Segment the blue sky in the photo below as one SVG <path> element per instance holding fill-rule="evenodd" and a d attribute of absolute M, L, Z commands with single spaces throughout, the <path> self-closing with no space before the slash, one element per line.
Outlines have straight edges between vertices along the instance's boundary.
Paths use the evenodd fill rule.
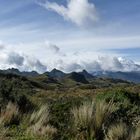
<path fill-rule="evenodd" d="M 124 57 L 127 59 L 132 59 L 136 63 L 140 63 L 140 58 L 139 54 L 140 50 L 140 27 L 139 29 L 140 21 L 140 1 L 138 0 L 78 0 L 10 0 L 0 0 L 0 46 L 4 46 L 4 49 L 1 49 L 0 59 L 4 60 L 7 59 L 8 55 L 12 53 L 15 54 L 15 53 L 21 56 L 31 57 L 35 59 L 39 62 L 49 70 L 56 66 L 58 68 L 64 70 L 75 64 L 76 69 L 81 68 L 81 62 L 89 61 L 94 62 L 99 56 L 114 57 Z M 16 67 L 21 68 L 21 70 L 28 70 L 27 65 L 23 67 L 19 66 L 15 63 L 16 64 L 6 64 L 8 65 L 0 64 L 1 68 Z M 65 64 L 65 60 L 69 63 L 70 64 Z M 33 69 L 37 69 L 34 66 Z"/>

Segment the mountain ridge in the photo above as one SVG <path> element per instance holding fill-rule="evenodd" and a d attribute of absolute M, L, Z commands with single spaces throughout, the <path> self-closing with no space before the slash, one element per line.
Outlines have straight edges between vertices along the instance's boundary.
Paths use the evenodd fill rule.
<path fill-rule="evenodd" d="M 89 72 L 85 70 L 78 72 L 76 72 L 66 73 L 62 71 L 55 68 L 53 70 L 49 72 L 50 71 L 48 71 L 44 73 L 42 73 L 50 78 L 57 80 L 64 79 L 65 77 L 70 78 L 73 80 L 71 75 L 75 73 L 76 75 L 80 75 L 79 78 L 81 77 L 85 77 L 81 79 L 84 79 L 85 78 L 84 82 L 87 83 L 89 83 L 85 81 L 94 80 L 96 78 L 108 78 L 119 79 L 127 81 L 136 83 L 140 83 L 140 72 L 138 71 L 125 72 L 119 71 L 114 72 L 110 71 L 97 71 L 90 73 Z M 7 74 L 14 74 L 27 77 L 36 77 L 42 75 L 35 71 L 29 71 L 31 72 L 25 71 L 19 71 L 18 69 L 12 68 L 10 69 L 4 70 L 0 70 L 0 73 Z M 77 77 L 76 80 L 77 81 L 78 81 Z"/>

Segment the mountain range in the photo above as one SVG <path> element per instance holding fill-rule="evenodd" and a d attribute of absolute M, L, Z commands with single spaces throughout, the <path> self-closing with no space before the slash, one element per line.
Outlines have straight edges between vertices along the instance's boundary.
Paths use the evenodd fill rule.
<path fill-rule="evenodd" d="M 13 68 L 12 69 L 2 70 L 0 70 L 0 73 L 5 74 L 13 74 L 26 77 L 35 78 L 44 78 L 48 79 L 48 82 L 54 82 L 55 80 L 56 84 L 58 81 L 64 82 L 67 79 L 80 83 L 88 84 L 90 80 L 91 81 L 92 81 L 96 79 L 102 78 L 106 78 L 117 79 L 132 82 L 136 83 L 140 83 L 140 72 L 136 71 L 129 72 L 125 72 L 117 71 L 119 72 L 105 71 L 98 71 L 90 73 L 85 70 L 81 71 L 82 72 L 77 72 L 65 73 L 59 70 L 55 69 L 51 70 L 53 71 L 42 73 L 44 74 L 40 74 L 35 71 L 27 72 L 24 71 L 22 72 L 17 69 Z"/>

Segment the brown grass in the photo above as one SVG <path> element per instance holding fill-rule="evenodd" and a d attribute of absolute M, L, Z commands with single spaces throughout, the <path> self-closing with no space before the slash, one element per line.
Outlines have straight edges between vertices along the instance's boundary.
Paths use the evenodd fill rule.
<path fill-rule="evenodd" d="M 94 102 L 96 103 L 91 102 L 89 103 L 85 103 L 79 107 L 74 108 L 72 109 L 73 119 L 73 125 L 77 132 L 76 137 L 78 136 L 78 138 L 76 139 L 80 140 L 80 137 L 84 137 L 81 139 L 86 140 L 96 138 L 96 139 L 100 139 L 100 138 L 103 134 L 103 125 L 104 123 L 108 118 L 111 114 L 113 112 L 117 109 L 115 105 L 112 102 L 108 103 L 104 102 L 106 101 L 101 101 L 99 102 Z"/>
<path fill-rule="evenodd" d="M 7 125 L 13 122 L 14 121 L 18 121 L 19 119 L 19 115 L 20 117 L 18 106 L 16 104 L 9 102 L 5 109 L 2 109 L 0 115 L 0 124 L 3 125 Z"/>
<path fill-rule="evenodd" d="M 49 116 L 48 105 L 43 105 L 43 107 L 42 105 L 38 111 L 34 111 L 31 115 L 30 119 L 29 124 L 30 125 L 27 131 L 29 135 L 30 134 L 34 136 L 45 137 L 47 137 L 45 138 L 51 140 L 54 134 L 58 133 L 57 132 L 56 128 L 55 128 L 47 123 L 49 123 Z"/>
<path fill-rule="evenodd" d="M 107 134 L 105 138 L 105 140 L 140 140 L 140 126 L 138 126 L 135 128 L 128 127 L 127 125 L 121 122 L 122 123 L 115 124 L 117 125 L 112 125 L 109 129 Z"/>

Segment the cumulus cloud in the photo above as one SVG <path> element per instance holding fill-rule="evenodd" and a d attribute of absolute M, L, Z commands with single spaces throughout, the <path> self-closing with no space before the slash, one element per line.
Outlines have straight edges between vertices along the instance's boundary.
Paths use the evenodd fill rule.
<path fill-rule="evenodd" d="M 104 71 L 121 71 L 125 72 L 134 71 L 140 71 L 140 65 L 137 64 L 131 60 L 125 59 L 126 58 L 114 57 L 104 56 L 100 56 L 96 59 L 86 60 L 83 59 L 79 60 L 75 58 L 76 59 L 72 59 L 68 58 L 64 59 L 63 58 L 59 59 L 59 61 L 54 62 L 54 65 L 52 65 L 52 68 L 56 68 L 64 71 L 64 72 L 81 71 L 84 69 L 85 69 L 89 72 Z M 73 57 L 72 55 L 71 58 Z"/>
<path fill-rule="evenodd" d="M 55 45 L 50 43 L 51 42 L 46 41 L 45 43 L 48 49 L 55 53 L 59 53 L 60 52 L 60 48 L 59 47 Z"/>
<path fill-rule="evenodd" d="M 24 57 L 18 54 L 19 53 L 11 52 L 8 56 L 7 60 L 8 64 L 12 65 L 21 66 L 23 65 L 24 61 Z"/>
<path fill-rule="evenodd" d="M 82 66 L 79 64 L 75 62 L 68 64 L 65 65 L 65 67 L 63 66 L 64 71 L 68 72 L 77 71 L 81 71 L 82 70 Z M 61 67 L 62 67 L 62 66 L 61 65 Z"/>
<path fill-rule="evenodd" d="M 0 65 L 0 69 L 16 68 L 22 71 L 36 71 L 40 73 L 46 72 L 47 68 L 47 66 L 43 64 L 40 60 L 37 59 L 32 57 L 33 56 L 29 56 L 22 54 L 17 53 L 19 52 L 0 52 L 0 61 L 1 59 Z"/>
<path fill-rule="evenodd" d="M 116 57 L 102 56 L 98 58 L 98 62 L 102 69 L 105 70 L 116 71 L 123 70 L 124 69 L 123 64 L 119 61 L 120 60 Z"/>
<path fill-rule="evenodd" d="M 71 52 L 63 53 L 63 51 L 56 45 L 48 44 L 50 45 L 45 46 L 42 51 L 44 51 L 45 57 L 44 56 L 42 60 L 40 57 L 34 57 L 21 52 L 8 50 L 9 49 L 5 49 L 2 51 L 0 51 L 0 69 L 15 68 L 17 68 L 22 71 L 31 71 L 33 70 L 42 73 L 48 71 L 46 70 L 51 70 L 54 68 L 56 68 L 65 72 L 80 71 L 84 70 L 85 69 L 90 72 L 99 71 L 140 71 L 140 65 L 136 64 L 134 61 L 130 60 L 120 57 L 115 57 L 114 55 L 110 56 L 107 56 L 103 54 L 96 52 L 82 51 L 84 52 L 79 51 L 75 53 Z M 6 48 L 8 48 L 7 45 Z M 64 54 L 66 55 L 61 55 Z"/>
<path fill-rule="evenodd" d="M 48 41 L 46 41 L 45 44 L 46 47 L 45 47 L 47 51 L 47 53 L 52 55 L 53 57 L 57 59 L 56 57 L 61 56 L 61 57 L 65 57 L 67 55 L 61 51 L 60 47 L 56 46 L 58 45 L 53 44 Z"/>
<path fill-rule="evenodd" d="M 94 4 L 89 2 L 88 0 L 69 0 L 67 1 L 67 5 L 66 6 L 62 5 L 60 5 L 54 2 L 49 2 L 48 0 L 44 3 L 39 3 L 39 4 L 47 9 L 55 12 L 62 16 L 65 20 L 70 21 L 74 23 L 79 26 L 83 26 L 88 25 L 91 23 L 93 23 L 97 21 L 98 20 L 98 16 L 96 8 Z"/>
<path fill-rule="evenodd" d="M 88 70 L 90 72 L 97 71 L 101 71 L 102 70 L 101 66 L 99 62 L 95 60 L 91 61 L 93 62 L 83 62 L 83 65 L 84 69 Z"/>
<path fill-rule="evenodd" d="M 47 66 L 46 66 L 42 63 L 41 62 L 41 61 L 35 58 L 32 58 L 28 56 L 26 56 L 25 65 L 24 63 L 24 68 L 28 71 L 32 70 L 42 73 L 47 71 Z"/>

